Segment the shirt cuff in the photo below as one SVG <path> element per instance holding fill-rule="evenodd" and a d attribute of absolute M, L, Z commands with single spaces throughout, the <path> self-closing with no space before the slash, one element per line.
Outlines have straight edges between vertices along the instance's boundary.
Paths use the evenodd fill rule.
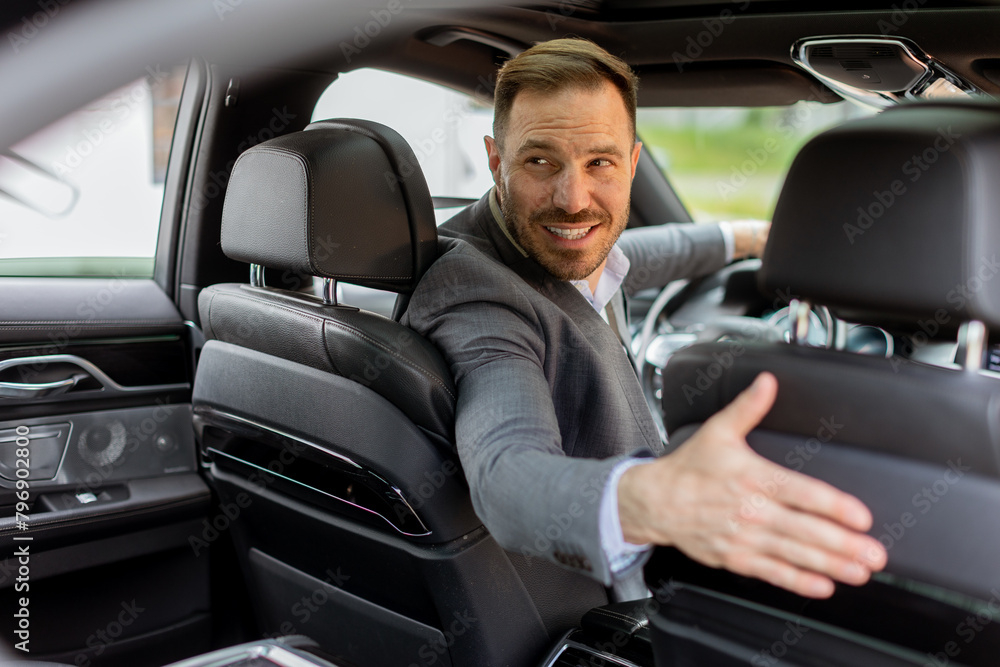
<path fill-rule="evenodd" d="M 617 464 L 610 472 L 604 490 L 599 512 L 599 528 L 602 547 L 613 575 L 617 575 L 628 569 L 642 558 L 652 548 L 652 544 L 638 545 L 626 542 L 622 531 L 618 509 L 618 484 L 624 472 L 633 466 L 653 462 L 651 458 L 629 458 Z"/>
<path fill-rule="evenodd" d="M 734 234 L 732 226 L 729 222 L 724 221 L 717 223 L 722 234 L 725 250 L 725 263 L 728 264 L 732 262 L 735 252 L 735 243 Z"/>

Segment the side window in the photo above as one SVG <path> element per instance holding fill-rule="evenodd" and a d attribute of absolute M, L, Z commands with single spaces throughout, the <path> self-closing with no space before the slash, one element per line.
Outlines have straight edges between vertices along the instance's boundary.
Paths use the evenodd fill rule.
<path fill-rule="evenodd" d="M 317 102 L 312 119 L 319 120 L 330 118 L 358 118 L 379 122 L 399 132 L 413 149 L 426 179 L 432 196 L 478 199 L 493 185 L 482 137 L 492 134 L 492 103 L 419 79 L 374 69 L 360 69 L 342 75 L 330 85 Z M 437 209 L 439 223 L 451 216 L 458 208 Z"/>
<path fill-rule="evenodd" d="M 803 101 L 787 107 L 747 108 L 644 108 L 638 110 L 637 133 L 672 184 L 695 221 L 703 221 L 745 218 L 770 219 L 786 174 L 795 155 L 808 139 L 826 129 L 852 118 L 875 113 L 849 103 L 825 104 Z"/>
<path fill-rule="evenodd" d="M 152 277 L 164 180 L 185 69 L 149 69 L 149 74 L 89 104 L 0 153 L 0 276 L 91 276 Z"/>

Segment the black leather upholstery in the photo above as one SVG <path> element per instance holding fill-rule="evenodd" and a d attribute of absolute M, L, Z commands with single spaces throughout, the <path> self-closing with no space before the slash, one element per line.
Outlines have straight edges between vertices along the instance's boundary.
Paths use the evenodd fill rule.
<path fill-rule="evenodd" d="M 675 433 L 685 425 L 699 424 L 733 400 L 762 371 L 769 371 L 778 378 L 779 393 L 774 407 L 761 423 L 761 428 L 818 440 L 822 444 L 833 441 L 938 464 L 953 457 L 979 474 L 1000 477 L 1000 432 L 997 428 L 1000 405 L 1000 379 L 949 368 L 935 367 L 898 358 L 889 359 L 783 344 L 747 344 L 729 369 L 710 385 L 701 380 L 708 368 L 731 349 L 732 342 L 699 344 L 681 350 L 672 357 L 665 373 L 663 406 L 668 433 Z M 801 455 L 792 455 L 792 460 L 802 461 Z"/>
<path fill-rule="evenodd" d="M 288 622 L 353 663 L 374 665 L 427 651 L 442 664 L 533 664 L 549 642 L 577 622 L 586 609 L 607 602 L 601 585 L 549 564 L 529 564 L 530 576 L 518 571 L 475 514 L 453 443 L 455 388 L 447 366 L 433 345 L 393 320 L 347 306 L 325 305 L 311 294 L 226 283 L 206 288 L 198 297 L 201 322 L 208 340 L 201 353 L 193 394 L 195 428 L 222 503 L 241 503 L 241 514 L 230 530 L 243 568 L 252 584 L 254 609 L 261 631 L 281 631 Z M 314 123 L 308 129 L 252 146 L 238 160 L 228 184 L 222 231 L 222 248 L 231 257 L 281 271 L 333 278 L 407 295 L 436 256 L 436 228 L 430 196 L 413 153 L 395 131 L 367 121 L 339 120 Z M 304 622 L 295 612 L 297 601 L 318 591 L 329 595 L 321 610 Z M 330 584 L 330 571 L 347 573 L 342 583 Z M 387 653 L 383 637 L 399 645 Z"/>
<path fill-rule="evenodd" d="M 429 192 L 412 150 L 396 132 L 380 124 L 358 120 L 329 120 L 310 124 L 304 131 L 278 137 L 249 148 L 237 159 L 228 186 L 222 221 L 222 249 L 232 259 L 299 273 L 333 278 L 366 286 L 409 294 L 436 256 L 436 224 Z"/>
<path fill-rule="evenodd" d="M 275 289 L 223 283 L 204 290 L 199 298 L 200 315 L 206 337 L 235 344 L 342 376 L 366 386 L 386 398 L 417 425 L 436 436 L 438 442 L 453 448 L 455 388 L 449 370 L 436 348 L 417 334 L 393 321 L 376 314 L 351 308 L 325 306 L 315 297 Z"/>
<path fill-rule="evenodd" d="M 229 181 L 222 226 L 222 247 L 230 257 L 276 269 L 342 279 L 370 287 L 409 292 L 436 256 L 436 229 L 431 198 L 413 152 L 396 132 L 379 124 L 357 120 L 330 120 L 312 124 L 304 131 L 268 140 L 242 153 Z M 302 292 L 224 283 L 204 289 L 199 297 L 200 318 L 207 338 L 229 342 L 352 379 L 382 395 L 439 442 L 453 449 L 455 389 L 447 365 L 433 346 L 411 330 L 377 314 L 348 307 L 327 306 Z"/>
<path fill-rule="evenodd" d="M 775 374 L 779 386 L 776 404 L 747 439 L 750 446 L 767 458 L 856 495 L 871 509 L 875 522 L 869 532 L 888 549 L 887 576 L 859 588 L 840 586 L 830 601 L 812 604 L 762 583 L 693 564 L 677 567 L 678 554 L 660 548 L 645 568 L 647 581 L 675 576 L 680 585 L 670 605 L 652 620 L 656 658 L 694 664 L 738 664 L 720 657 L 752 645 L 747 657 L 773 641 L 773 630 L 792 612 L 808 628 L 814 620 L 880 641 L 887 653 L 905 650 L 932 654 L 938 644 L 917 628 L 953 628 L 949 606 L 926 590 L 947 590 L 987 601 L 1000 574 L 993 517 L 1000 502 L 1000 379 L 994 374 L 917 363 L 897 355 L 889 359 L 781 343 L 724 342 L 694 345 L 675 354 L 663 372 L 663 402 L 672 446 L 676 447 L 708 417 L 724 407 L 763 370 Z M 1000 324 L 1000 281 L 993 281 L 1000 237 L 1000 106 L 979 104 L 923 104 L 894 110 L 832 130 L 811 141 L 796 159 L 782 191 L 760 273 L 761 286 L 832 307 L 845 318 L 885 325 L 912 325 L 928 317 L 949 330 L 971 319 Z M 811 664 L 833 651 L 844 664 L 899 664 L 884 655 L 866 655 L 878 643 L 854 638 L 835 646 L 789 649 L 789 664 Z M 765 481 L 759 495 L 765 498 L 780 481 Z M 702 635 L 697 642 L 688 641 L 694 625 Z M 737 633 L 730 618 L 741 619 Z"/>
<path fill-rule="evenodd" d="M 979 319 L 991 326 L 1000 325 L 1000 280 L 991 280 L 1000 270 L 995 251 L 1000 247 L 1000 131 L 1000 104 L 921 103 L 888 110 L 874 117 L 853 121 L 819 135 L 805 146 L 793 162 L 778 202 L 760 276 L 761 287 L 770 294 L 778 289 L 834 308 L 847 320 L 880 323 L 935 318 L 952 329 L 964 320 Z"/>

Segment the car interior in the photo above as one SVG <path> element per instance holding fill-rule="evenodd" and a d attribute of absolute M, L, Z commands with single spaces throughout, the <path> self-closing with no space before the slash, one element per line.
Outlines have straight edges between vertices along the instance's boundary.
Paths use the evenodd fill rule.
<path fill-rule="evenodd" d="M 998 282 L 1000 145 L 1000 6 L 986 1 L 912 0 L 897 3 L 677 0 L 565 0 L 518 4 L 376 0 L 344 6 L 319 0 L 13 2 L 0 10 L 10 50 L 0 55 L 0 162 L 0 205 L 43 209 L 49 195 L 20 194 L 10 175 L 16 167 L 66 191 L 65 208 L 86 204 L 81 169 L 65 174 L 32 154 L 33 134 L 139 77 L 176 72 L 176 98 L 163 135 L 151 256 L 130 263 L 7 254 L 22 223 L 0 213 L 0 663 L 96 666 L 353 665 L 990 665 L 1000 646 L 1000 566 L 998 400 L 1000 289 Z M 355 71 L 382 70 L 458 91 L 488 113 L 497 65 L 538 41 L 583 36 L 624 57 L 640 76 L 639 109 L 863 107 L 866 113 L 808 139 L 780 178 L 766 254 L 629 300 L 637 375 L 673 449 L 766 369 L 779 378 L 779 399 L 748 442 L 762 455 L 856 495 L 870 507 L 890 564 L 863 587 L 839 586 L 830 600 L 808 600 L 760 582 L 699 565 L 675 549 L 657 548 L 643 570 L 651 597 L 631 601 L 552 563 L 501 549 L 473 510 L 454 442 L 455 385 L 438 349 L 399 322 L 410 294 L 437 254 L 437 224 L 480 194 L 432 189 L 428 157 L 438 151 L 373 118 L 316 117 L 319 101 Z M 631 196 L 630 228 L 700 220 L 655 143 L 645 141 Z M 137 115 L 123 112 L 121 125 L 72 127 L 72 136 L 109 145 Z M 124 181 L 97 205 L 137 227 L 111 200 L 130 190 Z M 54 246 L 59 235 L 33 222 L 32 233 Z M 413 101 L 396 95 L 404 117 Z"/>

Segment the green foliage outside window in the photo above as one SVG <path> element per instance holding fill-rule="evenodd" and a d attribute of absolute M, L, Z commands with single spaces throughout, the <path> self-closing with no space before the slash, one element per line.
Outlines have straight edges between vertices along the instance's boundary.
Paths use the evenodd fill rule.
<path fill-rule="evenodd" d="M 747 108 L 663 108 L 639 110 L 637 132 L 696 221 L 748 218 L 770 219 L 783 181 L 794 157 L 807 140 L 823 130 L 852 118 L 872 113 L 847 103 L 823 104 L 815 102 L 801 102 L 787 107 Z"/>

